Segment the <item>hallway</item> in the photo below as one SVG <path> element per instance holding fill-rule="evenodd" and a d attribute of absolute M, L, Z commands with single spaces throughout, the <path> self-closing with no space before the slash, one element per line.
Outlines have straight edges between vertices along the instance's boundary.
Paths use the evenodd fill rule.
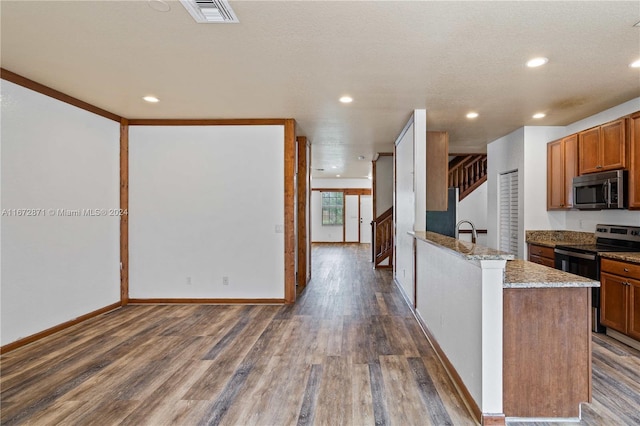
<path fill-rule="evenodd" d="M 474 424 L 394 284 L 389 270 L 372 270 L 368 245 L 318 245 L 313 248 L 313 279 L 294 306 L 148 305 L 129 306 L 98 317 L 2 356 L 2 424 L 99 424 L 154 425 L 164 424 L 287 425 L 354 425 L 377 424 L 416 425 L 467 425 Z"/>

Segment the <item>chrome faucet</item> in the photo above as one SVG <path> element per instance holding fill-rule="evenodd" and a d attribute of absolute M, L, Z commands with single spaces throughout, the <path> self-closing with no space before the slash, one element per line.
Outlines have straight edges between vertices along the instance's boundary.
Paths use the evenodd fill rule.
<path fill-rule="evenodd" d="M 474 225 L 471 221 L 467 220 L 461 220 L 456 224 L 455 233 L 455 238 L 459 240 L 459 233 L 460 225 L 464 223 L 468 223 L 471 226 L 472 230 L 472 243 L 475 244 L 477 240 L 477 233 L 476 229 Z"/>

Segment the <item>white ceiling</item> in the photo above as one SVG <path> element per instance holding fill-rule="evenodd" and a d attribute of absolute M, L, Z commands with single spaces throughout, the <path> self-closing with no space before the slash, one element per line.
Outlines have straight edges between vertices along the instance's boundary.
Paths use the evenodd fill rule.
<path fill-rule="evenodd" d="M 169 0 L 170 12 L 157 12 L 146 1 L 1 1 L 1 67 L 127 118 L 296 118 L 299 135 L 306 135 L 312 143 L 312 158 L 315 177 L 365 177 L 376 152 L 392 152 L 393 142 L 414 109 L 427 108 L 428 129 L 449 131 L 451 152 L 484 151 L 487 143 L 524 125 L 565 125 L 640 95 L 640 70 L 628 67 L 640 54 L 640 2 L 526 1 L 240 1 L 230 2 L 241 23 L 237 24 L 196 24 L 179 2 Z M 546 66 L 529 70 L 524 63 L 533 56 L 547 56 L 550 60 Z M 140 98 L 151 93 L 162 99 L 159 104 L 147 104 Z M 350 105 L 338 103 L 338 98 L 348 93 L 356 100 Z M 481 115 L 472 121 L 464 117 L 472 109 Z M 538 121 L 530 117 L 541 110 L 548 116 Z"/>

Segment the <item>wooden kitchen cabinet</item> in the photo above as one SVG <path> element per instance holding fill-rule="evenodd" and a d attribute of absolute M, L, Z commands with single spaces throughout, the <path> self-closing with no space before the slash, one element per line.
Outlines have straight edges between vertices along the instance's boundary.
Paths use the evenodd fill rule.
<path fill-rule="evenodd" d="M 552 142 L 547 145 L 547 210 L 568 209 L 573 208 L 573 193 L 572 182 L 574 177 L 578 175 L 578 135 L 574 134 L 562 139 Z"/>
<path fill-rule="evenodd" d="M 426 145 L 426 211 L 447 211 L 448 207 L 448 165 L 449 141 L 447 132 L 428 131 Z"/>
<path fill-rule="evenodd" d="M 629 184 L 629 209 L 640 209 L 640 112 L 636 112 L 630 116 L 630 153 Z"/>
<path fill-rule="evenodd" d="M 535 263 L 554 268 L 555 264 L 555 254 L 553 248 L 530 243 L 528 246 L 529 248 L 529 261 Z"/>
<path fill-rule="evenodd" d="M 625 137 L 626 119 L 622 118 L 612 122 L 578 133 L 579 171 L 579 175 L 610 170 L 623 169 L 627 166 L 626 157 L 626 141 Z"/>
<path fill-rule="evenodd" d="M 640 340 L 640 265 L 631 263 L 608 259 L 601 259 L 601 324 L 635 339 Z"/>
<path fill-rule="evenodd" d="M 627 289 L 623 278 L 603 272 L 600 277 L 601 287 L 601 323 L 605 326 L 626 334 L 627 328 L 627 309 L 628 300 Z"/>

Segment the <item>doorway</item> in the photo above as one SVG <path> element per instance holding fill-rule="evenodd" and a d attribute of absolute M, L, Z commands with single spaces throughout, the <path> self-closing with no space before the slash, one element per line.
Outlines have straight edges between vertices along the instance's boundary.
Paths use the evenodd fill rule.
<path fill-rule="evenodd" d="M 344 242 L 365 243 L 370 243 L 371 241 L 372 202 L 371 195 L 364 195 L 358 194 L 356 195 L 345 195 L 345 202 L 344 223 L 345 227 L 344 232 Z"/>

